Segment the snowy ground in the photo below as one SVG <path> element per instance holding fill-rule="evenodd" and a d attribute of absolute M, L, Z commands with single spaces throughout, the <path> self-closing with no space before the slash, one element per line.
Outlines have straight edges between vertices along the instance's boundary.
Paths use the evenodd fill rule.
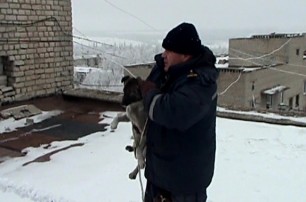
<path fill-rule="evenodd" d="M 91 201 L 114 202 L 141 202 L 141 191 L 138 179 L 134 181 L 128 179 L 128 174 L 134 167 L 136 163 L 131 154 L 125 151 L 125 146 L 131 143 L 131 125 L 123 122 L 115 132 L 106 131 L 94 133 L 74 141 L 53 142 L 47 150 L 42 146 L 38 148 L 27 148 L 27 156 L 9 159 L 0 164 L 0 201 L 11 202 L 30 202 L 34 201 L 51 202 L 86 202 Z M 306 198 L 306 129 L 301 127 L 283 126 L 260 123 L 248 122 L 217 118 L 217 154 L 215 175 L 212 183 L 208 190 L 208 202 L 214 202 L 304 202 Z M 84 145 L 71 148 L 51 156 L 51 162 L 33 163 L 23 166 L 23 164 L 49 152 L 66 147 L 76 143 L 84 143 Z M 18 124 L 11 121 L 11 129 L 17 128 Z M 109 116 L 114 116 L 115 112 L 106 112 Z M 108 118 L 101 121 L 108 123 L 112 120 Z M 0 121 L 0 129 L 5 127 Z M 146 179 L 142 178 L 144 184 Z M 50 116 L 55 114 L 50 112 Z"/>

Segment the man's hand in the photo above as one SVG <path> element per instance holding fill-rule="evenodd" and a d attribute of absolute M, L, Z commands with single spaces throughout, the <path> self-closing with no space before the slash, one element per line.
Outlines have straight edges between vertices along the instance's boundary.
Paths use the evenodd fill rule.
<path fill-rule="evenodd" d="M 157 89 L 156 84 L 154 82 L 146 80 L 141 80 L 143 79 L 138 78 L 138 81 L 141 92 L 143 97 L 149 92 L 152 90 L 153 90 Z"/>

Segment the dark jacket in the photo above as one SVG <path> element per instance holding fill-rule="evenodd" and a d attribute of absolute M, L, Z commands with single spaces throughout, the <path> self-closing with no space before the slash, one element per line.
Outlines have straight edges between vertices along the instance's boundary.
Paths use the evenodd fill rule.
<path fill-rule="evenodd" d="M 174 66 L 170 68 L 167 74 L 163 71 L 163 60 L 160 55 L 155 56 L 156 64 L 151 73 L 147 79 L 156 83 L 159 88 L 148 93 L 144 98 L 145 109 L 149 113 L 150 119 L 148 123 L 147 136 L 147 151 L 145 177 L 152 183 L 157 186 L 173 193 L 186 194 L 204 191 L 211 182 L 214 170 L 216 142 L 215 127 L 216 123 L 217 87 L 216 80 L 218 76 L 218 72 L 214 65 L 215 63 L 215 56 L 208 48 L 203 46 L 201 55 L 196 57 L 185 63 Z"/>

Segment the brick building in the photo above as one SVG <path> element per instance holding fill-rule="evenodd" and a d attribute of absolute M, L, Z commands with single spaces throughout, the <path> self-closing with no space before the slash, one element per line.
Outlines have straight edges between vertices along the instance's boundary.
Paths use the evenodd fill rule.
<path fill-rule="evenodd" d="M 0 104 L 10 102 L 30 99 L 36 97 L 54 94 L 63 90 L 73 87 L 73 53 L 72 26 L 71 0 L 53 0 L 49 1 L 45 0 L 0 0 L 0 97 Z"/>

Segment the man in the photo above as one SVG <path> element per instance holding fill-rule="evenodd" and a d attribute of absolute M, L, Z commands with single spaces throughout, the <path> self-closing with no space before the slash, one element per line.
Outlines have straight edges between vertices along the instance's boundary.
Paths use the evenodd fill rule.
<path fill-rule="evenodd" d="M 216 141 L 215 128 L 216 122 L 217 88 L 216 80 L 218 76 L 218 72 L 214 65 L 216 60 L 212 52 L 206 47 L 202 45 L 195 27 L 191 24 L 187 23 L 182 23 L 170 31 L 163 41 L 162 45 L 165 50 L 162 54 L 155 56 L 156 64 L 146 81 L 141 82 L 141 89 L 144 99 L 145 110 L 149 113 L 149 118 L 147 132 L 147 150 L 145 175 L 147 179 L 147 184 L 145 196 L 145 202 L 169 201 L 174 202 L 203 202 L 207 200 L 206 190 L 212 180 L 214 169 Z"/>

